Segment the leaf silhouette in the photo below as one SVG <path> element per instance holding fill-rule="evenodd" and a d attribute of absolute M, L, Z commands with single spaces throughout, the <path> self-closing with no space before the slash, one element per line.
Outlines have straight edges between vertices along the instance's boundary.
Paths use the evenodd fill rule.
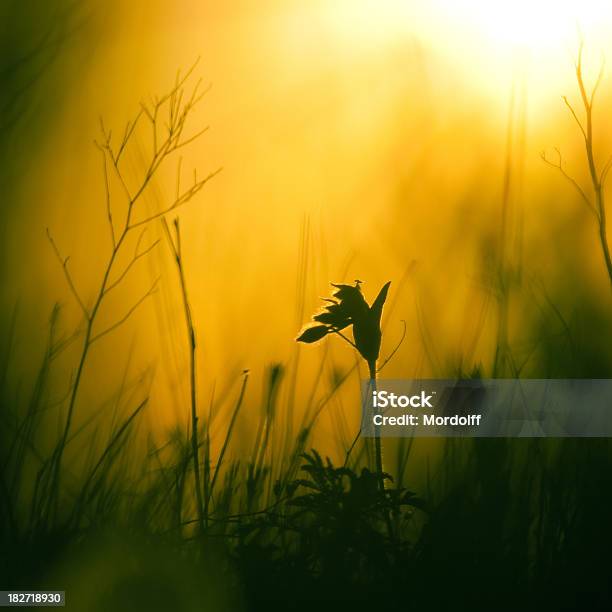
<path fill-rule="evenodd" d="M 351 318 L 345 314 L 339 304 L 334 304 L 334 305 L 326 307 L 326 311 L 314 316 L 313 319 L 316 321 L 332 327 L 336 330 L 341 330 L 351 324 Z"/>
<path fill-rule="evenodd" d="M 311 343 L 317 342 L 319 340 L 329 333 L 330 330 L 324 325 L 320 325 L 318 326 L 314 326 L 306 329 L 297 339 L 298 342 Z"/>
<path fill-rule="evenodd" d="M 353 333 L 356 345 L 363 358 L 369 363 L 375 363 L 379 355 L 382 335 L 380 327 L 383 306 L 386 299 L 390 283 L 388 281 L 381 290 L 373 303 L 361 317 L 355 319 L 353 327 Z"/>
<path fill-rule="evenodd" d="M 388 292 L 391 282 L 389 281 L 383 286 L 371 307 L 371 311 L 377 313 L 380 317 L 382 313 L 382 309 L 386 300 Z"/>

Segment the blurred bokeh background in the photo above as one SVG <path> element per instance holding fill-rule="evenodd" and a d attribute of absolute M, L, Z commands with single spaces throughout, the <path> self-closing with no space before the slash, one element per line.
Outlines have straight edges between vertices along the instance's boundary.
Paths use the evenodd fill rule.
<path fill-rule="evenodd" d="M 607 2 L 495 2 L 450 0 L 198 2 L 123 2 L 2 4 L 1 171 L 2 281 L 0 299 L 4 338 L 15 337 L 6 383 L 17 398 L 21 382 L 35 375 L 45 343 L 52 304 L 61 303 L 60 327 L 67 335 L 79 325 L 79 316 L 46 236 L 47 227 L 68 263 L 82 297 L 91 304 L 110 246 L 105 217 L 102 163 L 93 141 L 100 138 L 100 120 L 118 136 L 139 111 L 141 101 L 170 90 L 178 69 L 186 70 L 199 58 L 194 74 L 211 87 L 191 118 L 190 129 L 211 128 L 184 152 L 183 167 L 204 173 L 224 168 L 180 213 L 187 280 L 198 337 L 198 387 L 202 406 L 224 393 L 237 393 L 241 370 L 252 372 L 246 411 L 237 428 L 245 436 L 260 414 L 257 407 L 270 363 L 283 363 L 297 369 L 295 337 L 329 291 L 329 282 L 361 280 L 369 300 L 387 280 L 393 281 L 385 318 L 383 358 L 397 345 L 406 321 L 406 340 L 381 375 L 388 377 L 446 376 L 480 370 L 483 375 L 600 376 L 610 375 L 610 289 L 593 218 L 566 180 L 540 158 L 543 151 L 553 160 L 558 146 L 568 170 L 589 192 L 587 166 L 579 130 L 562 99 L 563 94 L 582 113 L 573 69 L 581 37 L 585 41 L 584 70 L 588 87 L 594 84 L 603 58 L 612 56 L 612 9 Z M 106 323 L 118 319 L 156 276 L 161 276 L 160 288 L 119 331 L 97 344 L 88 364 L 77 417 L 80 422 L 105 403 L 124 377 L 150 385 L 149 424 L 161 431 L 188 419 L 185 338 L 177 277 L 163 240 L 100 315 Z M 327 393 L 328 381 L 345 373 L 355 362 L 350 348 L 332 340 L 328 346 L 301 348 L 294 402 L 285 397 L 278 417 L 299 422 L 302 398 Z M 357 373 L 321 415 L 317 438 L 334 454 L 340 417 L 350 440 L 359 420 Z M 594 108 L 595 149 L 600 168 L 612 153 L 609 107 L 612 82 L 605 73 Z M 158 211 L 174 190 L 175 166 L 157 175 L 141 206 Z M 59 415 L 74 366 L 75 352 L 67 351 L 53 372 L 52 393 Z M 123 162 L 127 178 L 140 176 L 148 134 L 141 132 Z M 511 346 L 512 361 L 499 357 L 499 346 Z M 323 381 L 316 389 L 316 375 L 325 354 Z M 579 350 L 567 352 L 567 328 Z M 121 192 L 116 191 L 114 205 L 121 208 Z M 149 240 L 163 235 L 153 226 Z"/>

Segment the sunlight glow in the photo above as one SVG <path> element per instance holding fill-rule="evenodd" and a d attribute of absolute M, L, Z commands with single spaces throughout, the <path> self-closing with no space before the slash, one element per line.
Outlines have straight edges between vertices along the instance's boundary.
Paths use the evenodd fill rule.
<path fill-rule="evenodd" d="M 584 40 L 587 71 L 597 71 L 603 57 L 610 56 L 612 49 L 609 32 L 612 21 L 612 0 L 336 0 L 318 3 L 318 22 L 338 50 L 347 57 L 351 55 L 360 62 L 374 63 L 392 50 L 405 49 L 411 44 L 446 62 L 451 75 L 463 74 L 464 82 L 477 89 L 486 91 L 493 97 L 506 96 L 510 86 L 519 79 L 527 85 L 532 100 L 549 99 L 551 93 L 566 88 L 573 77 L 573 67 L 580 41 Z M 285 28 L 293 43 L 311 35 L 302 12 L 296 12 L 293 27 Z"/>
<path fill-rule="evenodd" d="M 606 0 L 435 0 L 442 10 L 446 10 L 453 20 L 477 31 L 488 39 L 490 44 L 499 46 L 532 51 L 551 50 L 571 44 L 582 33 L 587 34 L 604 21 L 609 21 L 612 16 L 612 2 Z"/>

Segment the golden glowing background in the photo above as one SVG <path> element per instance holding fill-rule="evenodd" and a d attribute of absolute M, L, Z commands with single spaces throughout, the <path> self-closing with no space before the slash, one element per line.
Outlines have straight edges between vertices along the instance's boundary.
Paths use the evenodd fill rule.
<path fill-rule="evenodd" d="M 361 280 L 368 300 L 390 279 L 383 357 L 397 344 L 406 320 L 407 339 L 383 374 L 389 377 L 444 375 L 490 363 L 496 340 L 497 317 L 489 263 L 500 238 L 504 192 L 507 205 L 508 264 L 522 272 L 510 307 L 509 335 L 532 374 L 547 376 L 546 365 L 527 358 L 537 352 L 536 328 L 548 295 L 567 319 L 584 301 L 609 314 L 610 296 L 593 220 L 559 173 L 542 163 L 539 153 L 559 147 L 575 177 L 586 182 L 586 168 L 578 131 L 560 96 L 578 102 L 573 68 L 580 36 L 584 37 L 586 79 L 593 84 L 603 57 L 612 57 L 612 3 L 593 0 L 579 2 L 454 0 L 197 2 L 152 0 L 97 6 L 88 16 L 98 35 L 78 38 L 65 52 L 62 78 L 54 84 L 64 93 L 51 125 L 23 163 L 13 209 L 4 213 L 5 269 L 2 297 L 6 312 L 19 300 L 20 368 L 34 368 L 45 338 L 49 312 L 55 300 L 64 304 L 62 326 L 69 331 L 79 319 L 44 233 L 48 226 L 69 262 L 82 295 L 91 296 L 100 278 L 103 250 L 109 248 L 100 157 L 92 141 L 99 136 L 99 117 L 118 134 L 138 110 L 140 101 L 169 90 L 178 68 L 187 68 L 199 57 L 196 73 L 213 86 L 193 118 L 192 127 L 210 125 L 210 130 L 185 153 L 184 167 L 198 166 L 202 175 L 222 165 L 223 171 L 180 213 L 190 294 L 200 343 L 198 376 L 202 406 L 230 385 L 235 394 L 242 369 L 252 370 L 249 406 L 257 407 L 265 366 L 295 357 L 297 333 L 328 292 L 328 282 Z M 161 289 L 120 332 L 97 346 L 80 404 L 101 405 L 120 381 L 127 365 L 134 379 L 147 370 L 152 377 L 150 421 L 170 425 L 176 417 L 187 420 L 186 354 L 175 270 L 162 243 L 148 262 L 143 262 L 105 317 L 110 322 L 160 273 Z M 350 422 L 349 439 L 359 419 L 356 378 L 323 414 L 320 433 L 338 427 L 337 412 Z M 597 149 L 602 165 L 612 151 L 609 107 L 612 84 L 606 73 L 595 109 Z M 301 347 L 297 397 L 309 394 L 324 347 Z M 325 380 L 353 364 L 352 352 L 333 340 Z M 152 208 L 173 190 L 173 172 L 159 177 L 146 198 Z M 133 152 L 126 161 L 127 174 L 142 171 L 141 159 Z M 240 426 L 246 432 L 259 411 L 248 408 Z M 57 379 L 58 398 L 67 381 Z M 51 81 L 39 98 L 55 90 Z M 290 417 L 299 419 L 300 400 Z M 64 368 L 68 378 L 71 366 L 68 354 Z M 17 138 L 16 148 L 31 146 Z"/>

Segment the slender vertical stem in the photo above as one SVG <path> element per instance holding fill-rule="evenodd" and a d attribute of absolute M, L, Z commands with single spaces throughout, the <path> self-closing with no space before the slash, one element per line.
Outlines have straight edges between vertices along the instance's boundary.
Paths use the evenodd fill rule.
<path fill-rule="evenodd" d="M 106 292 L 111 272 L 119 250 L 127 234 L 127 229 L 125 229 L 113 247 L 106 266 L 101 283 L 92 308 L 87 319 L 84 338 L 75 376 L 70 395 L 65 423 L 61 438 L 56 449 L 56 454 L 53 469 L 50 500 L 54 498 L 56 505 L 59 501 L 59 495 L 61 468 L 64 450 L 67 444 L 83 374 L 84 369 L 92 342 L 92 335 L 95 322 Z"/>
<path fill-rule="evenodd" d="M 582 72 L 582 48 L 581 46 L 576 67 L 576 75 L 579 89 L 586 116 L 586 127 L 582 129 L 584 139 L 589 172 L 595 196 L 595 207 L 597 215 L 599 228 L 599 238 L 610 282 L 612 287 L 612 260 L 608 243 L 606 223 L 607 223 L 604 190 L 605 174 L 600 175 L 597 169 L 595 158 L 593 142 L 593 127 L 592 112 L 595 95 L 603 74 L 601 71 L 590 97 L 587 93 Z"/>
<path fill-rule="evenodd" d="M 496 345 L 493 367 L 493 378 L 497 378 L 505 369 L 508 350 L 508 302 L 509 296 L 507 255 L 510 224 L 510 212 L 513 181 L 513 153 L 515 101 L 514 85 L 511 92 L 506 138 L 506 152 L 501 204 L 501 229 L 500 234 L 497 266 L 498 312 L 498 319 Z"/>
<path fill-rule="evenodd" d="M 375 425 L 375 434 L 374 438 L 375 448 L 375 459 L 376 469 L 379 479 L 379 487 L 381 494 L 385 494 L 385 489 L 384 468 L 380 425 Z M 377 377 L 376 360 L 368 361 L 370 383 L 374 393 L 377 389 Z M 388 533 L 391 539 L 395 536 L 389 511 L 386 507 L 383 512 Z M 378 412 L 377 408 L 374 409 Z"/>
<path fill-rule="evenodd" d="M 178 272 L 189 344 L 189 372 L 191 419 L 191 440 L 198 519 L 200 531 L 203 532 L 205 527 L 203 497 L 201 487 L 199 452 L 198 413 L 197 408 L 196 356 L 196 333 L 191 312 L 184 270 L 182 255 L 180 229 L 178 218 L 174 223 L 176 242 L 170 242 Z M 171 240 L 169 231 L 166 236 Z M 165 222 L 163 226 L 167 229 Z"/>
<path fill-rule="evenodd" d="M 606 214 L 605 207 L 603 203 L 603 194 L 601 195 L 600 214 L 600 222 L 599 231 L 600 241 L 611 285 L 612 287 L 612 259 L 608 243 L 606 225 Z"/>
<path fill-rule="evenodd" d="M 605 199 L 603 185 L 598 175 L 595 164 L 594 157 L 592 135 L 592 128 L 591 107 L 588 107 L 587 114 L 587 138 L 586 145 L 588 164 L 594 191 L 596 208 L 598 216 L 599 232 L 599 238 L 609 279 L 612 286 L 612 260 L 608 244 L 606 223 L 607 225 Z"/>
<path fill-rule="evenodd" d="M 383 460 L 381 438 L 381 430 L 380 425 L 375 425 L 375 463 L 376 471 L 379 475 L 379 486 L 382 492 L 385 488 L 383 474 Z M 368 362 L 370 384 L 374 393 L 377 389 L 377 383 L 376 362 L 373 361 Z"/>
<path fill-rule="evenodd" d="M 205 515 L 207 521 L 208 519 L 208 509 L 220 471 L 232 434 L 239 412 L 243 403 L 249 376 L 246 370 L 243 375 L 243 380 L 237 401 L 232 414 L 225 438 L 218 457 L 213 477 L 205 497 Z M 209 448 L 209 443 L 206 447 Z"/>
<path fill-rule="evenodd" d="M 189 202 L 219 170 L 210 174 L 203 179 L 198 180 L 195 171 L 193 185 L 185 190 L 180 191 L 180 162 L 177 180 L 176 199 L 163 210 L 133 221 L 136 206 L 165 160 L 175 152 L 197 139 L 205 130 L 201 131 L 190 137 L 182 137 L 188 116 L 203 94 L 198 94 L 198 82 L 188 100 L 183 101 L 184 84 L 195 68 L 195 63 L 190 70 L 176 81 L 174 88 L 160 99 L 156 99 L 151 108 L 144 105 L 134 120 L 129 122 L 122 140 L 116 153 L 111 143 L 111 132 L 106 130 L 101 121 L 102 143 L 96 143 L 104 157 L 104 176 L 107 216 L 112 246 L 91 310 L 86 308 L 77 291 L 66 267 L 67 259 L 62 259 L 50 236 L 51 242 L 62 265 L 70 288 L 85 315 L 86 321 L 84 338 L 70 392 L 65 422 L 51 461 L 47 507 L 57 512 L 59 501 L 60 481 L 64 451 L 68 442 L 86 363 L 92 346 L 97 340 L 122 324 L 142 301 L 137 302 L 121 320 L 96 335 L 94 330 L 98 315 L 107 294 L 121 283 L 133 263 L 149 250 L 137 253 L 117 280 L 111 283 L 110 278 L 128 235 L 133 229 L 144 226 Z M 133 193 L 128 187 L 119 164 L 122 155 L 132 138 L 135 128 L 142 116 L 147 116 L 153 128 L 153 151 L 150 161 L 137 189 Z M 127 205 L 123 227 L 117 232 L 111 208 L 111 196 L 108 172 L 109 162 L 125 194 Z M 170 117 L 165 137 L 161 143 L 156 142 L 160 108 L 168 106 Z M 192 351 L 192 406 L 195 406 L 195 334 L 192 333 L 191 341 Z M 184 276 L 181 277 L 185 300 Z M 196 424 L 197 414 L 193 409 Z M 149 291 L 143 299 L 150 295 Z M 197 429 L 195 435 L 197 444 Z"/>

